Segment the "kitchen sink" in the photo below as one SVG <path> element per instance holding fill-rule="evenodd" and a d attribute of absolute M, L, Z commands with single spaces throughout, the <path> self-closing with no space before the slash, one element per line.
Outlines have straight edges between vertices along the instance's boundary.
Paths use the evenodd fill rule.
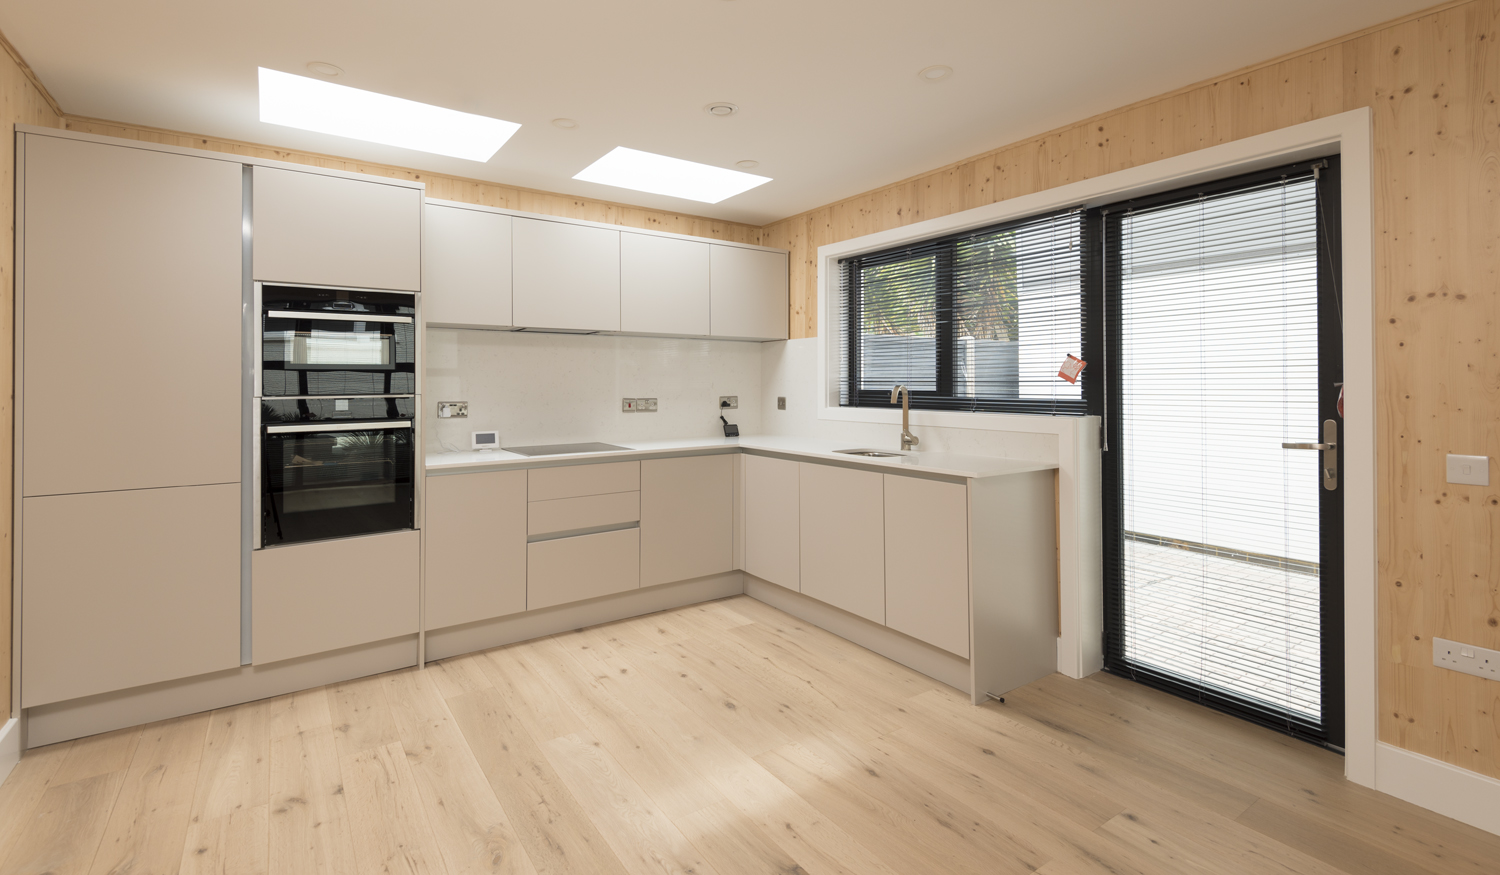
<path fill-rule="evenodd" d="M 856 448 L 854 449 L 848 449 L 834 450 L 835 453 L 875 458 L 881 458 L 898 457 L 907 455 L 906 453 L 886 451 L 866 448 Z"/>

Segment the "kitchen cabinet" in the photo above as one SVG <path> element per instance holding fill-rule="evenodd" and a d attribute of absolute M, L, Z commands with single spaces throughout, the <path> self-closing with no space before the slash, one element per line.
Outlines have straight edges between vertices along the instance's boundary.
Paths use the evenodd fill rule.
<path fill-rule="evenodd" d="M 726 572 L 733 569 L 733 456 L 725 454 L 642 461 L 641 466 L 640 516 L 641 586 L 650 586 Z"/>
<path fill-rule="evenodd" d="M 884 475 L 885 589 L 886 626 L 965 658 L 969 657 L 969 585 L 967 488 L 962 484 L 889 474 Z"/>
<path fill-rule="evenodd" d="M 256 666 L 418 633 L 421 532 L 407 531 L 315 542 L 257 550 L 252 553 L 252 657 Z"/>
<path fill-rule="evenodd" d="M 423 189 L 400 183 L 348 178 L 307 171 L 255 166 L 252 171 L 253 279 L 261 281 L 420 292 L 423 203 Z"/>
<path fill-rule="evenodd" d="M 745 455 L 743 459 L 744 517 L 744 571 L 762 579 L 793 590 L 800 589 L 800 549 L 799 462 L 756 455 Z"/>
<path fill-rule="evenodd" d="M 572 331 L 620 331 L 620 232 L 612 229 L 514 217 L 513 222 L 513 312 L 515 325 L 533 328 Z"/>
<path fill-rule="evenodd" d="M 425 621 L 427 629 L 437 629 L 521 612 L 526 609 L 527 476 L 526 471 L 501 471 L 430 477 L 425 480 L 424 557 Z"/>
<path fill-rule="evenodd" d="M 240 664 L 240 485 L 225 484 L 23 498 L 21 573 L 25 584 L 22 619 L 22 707 L 30 707 L 235 668 Z"/>
<path fill-rule="evenodd" d="M 878 472 L 818 464 L 800 463 L 800 571 L 801 593 L 877 623 L 885 623 L 885 584 L 883 475 Z"/>
<path fill-rule="evenodd" d="M 422 251 L 422 304 L 425 321 L 429 326 L 504 327 L 512 326 L 512 265 L 511 216 L 485 210 L 436 204 L 430 201 L 426 204 Z"/>
<path fill-rule="evenodd" d="M 640 531 L 637 527 L 599 533 L 531 542 L 528 546 L 527 610 L 535 610 L 631 590 L 639 588 Z"/>
<path fill-rule="evenodd" d="M 528 473 L 529 501 L 542 501 L 640 490 L 641 463 L 637 461 L 607 463 L 592 463 L 533 469 Z"/>
<path fill-rule="evenodd" d="M 28 496 L 240 482 L 242 173 L 239 163 L 26 133 L 23 140 L 25 200 L 20 204 L 21 299 L 17 314 L 21 331 L 21 487 Z"/>
<path fill-rule="evenodd" d="M 620 240 L 620 330 L 644 334 L 706 336 L 710 334 L 711 244 L 675 238 L 622 232 Z"/>
<path fill-rule="evenodd" d="M 711 265 L 711 334 L 716 337 L 762 340 L 783 340 L 788 338 L 789 317 L 788 313 L 789 263 L 788 253 L 715 244 L 712 248 Z"/>

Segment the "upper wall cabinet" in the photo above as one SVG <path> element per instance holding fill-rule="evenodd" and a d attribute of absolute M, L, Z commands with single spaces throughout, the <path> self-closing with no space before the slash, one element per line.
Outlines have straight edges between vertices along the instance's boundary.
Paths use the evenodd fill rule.
<path fill-rule="evenodd" d="M 787 253 L 716 245 L 712 249 L 711 334 L 716 337 L 768 340 L 787 339 L 789 321 L 788 298 L 789 278 Z"/>
<path fill-rule="evenodd" d="M 621 236 L 621 280 L 620 313 L 622 331 L 647 334 L 706 336 L 710 334 L 711 243 L 625 232 Z"/>
<path fill-rule="evenodd" d="M 620 231 L 558 222 L 514 218 L 512 228 L 513 252 L 513 309 L 515 325 L 533 328 L 584 331 L 620 331 Z"/>
<path fill-rule="evenodd" d="M 423 189 L 401 185 L 258 166 L 253 168 L 253 279 L 264 281 L 409 291 L 421 291 L 421 265 Z"/>
<path fill-rule="evenodd" d="M 24 136 L 24 196 L 18 241 L 24 253 L 18 313 L 21 322 L 22 486 L 26 496 L 227 483 L 240 481 L 242 168 L 233 162 L 40 135 Z M 171 449 L 163 448 L 162 416 L 172 410 Z"/>
<path fill-rule="evenodd" d="M 515 324 L 512 318 L 512 218 L 508 215 L 482 210 L 429 203 L 426 207 L 422 266 L 423 309 L 426 323 L 434 326 L 507 327 Z"/>

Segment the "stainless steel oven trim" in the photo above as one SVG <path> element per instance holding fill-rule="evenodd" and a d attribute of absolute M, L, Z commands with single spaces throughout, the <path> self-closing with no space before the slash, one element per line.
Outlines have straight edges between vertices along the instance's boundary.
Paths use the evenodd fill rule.
<path fill-rule="evenodd" d="M 287 425 L 267 425 L 265 431 L 272 434 L 285 433 L 376 430 L 389 430 L 413 427 L 412 421 L 384 422 L 330 422 Z"/>
<path fill-rule="evenodd" d="M 365 399 L 379 398 L 398 399 L 416 398 L 416 394 L 370 394 L 366 395 L 314 395 L 292 396 L 272 396 L 269 400 L 281 401 L 298 400 L 320 400 L 318 401 Z"/>
<path fill-rule="evenodd" d="M 260 327 L 261 314 L 263 310 L 263 283 L 256 281 L 253 285 L 253 309 L 250 315 L 253 347 L 252 351 L 253 359 L 252 363 L 253 375 L 253 397 L 257 399 L 261 398 L 263 394 L 262 372 L 263 366 L 263 332 Z"/>
<path fill-rule="evenodd" d="M 259 403 L 253 405 L 251 441 L 252 448 L 251 527 L 251 548 L 256 550 L 264 548 L 261 518 L 262 460 L 262 442 L 260 434 L 261 421 Z"/>
<path fill-rule="evenodd" d="M 273 310 L 263 312 L 266 319 L 320 321 L 342 321 L 410 324 L 415 321 L 413 316 L 391 316 L 375 314 L 362 314 L 333 311 L 287 311 Z"/>
<path fill-rule="evenodd" d="M 388 294 L 410 295 L 414 297 L 419 293 L 411 290 L 390 289 L 363 287 L 349 287 L 333 285 L 322 285 L 303 282 L 283 282 L 271 280 L 263 280 L 258 282 L 263 285 L 285 288 L 301 288 L 325 290 L 365 292 Z"/>

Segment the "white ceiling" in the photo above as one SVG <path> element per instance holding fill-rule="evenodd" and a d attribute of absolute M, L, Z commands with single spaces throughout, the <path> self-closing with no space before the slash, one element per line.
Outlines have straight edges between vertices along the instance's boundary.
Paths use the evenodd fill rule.
<path fill-rule="evenodd" d="M 68 113 L 311 151 L 762 225 L 1101 112 L 1425 8 L 1434 0 L 642 0 L 426 0 L 257 0 L 3 0 L 0 27 Z M 523 127 L 493 159 L 481 164 L 267 125 L 258 121 L 256 66 L 303 74 L 313 60 L 344 67 L 343 84 L 521 123 Z M 773 182 L 713 206 L 571 180 L 572 175 L 618 145 L 726 167 L 751 158 Z M 916 72 L 935 63 L 955 69 L 945 82 L 920 82 Z M 720 100 L 741 106 L 735 117 L 711 118 L 702 107 Z M 550 123 L 559 116 L 578 120 L 576 130 L 561 130 Z"/>

